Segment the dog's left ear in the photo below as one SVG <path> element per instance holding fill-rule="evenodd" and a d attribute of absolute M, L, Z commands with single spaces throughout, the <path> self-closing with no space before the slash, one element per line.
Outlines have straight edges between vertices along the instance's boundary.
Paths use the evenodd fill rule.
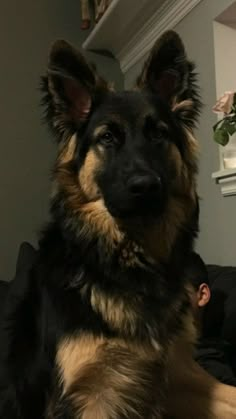
<path fill-rule="evenodd" d="M 182 106 L 182 117 L 184 112 L 189 125 L 193 125 L 200 108 L 200 103 L 198 94 L 198 90 L 195 83 L 194 65 L 188 61 L 185 49 L 181 39 L 177 33 L 173 31 L 167 31 L 158 39 L 153 47 L 140 75 L 137 80 L 137 87 L 143 89 L 147 89 L 160 97 L 170 105 L 172 109 L 177 105 L 184 101 L 186 106 Z"/>

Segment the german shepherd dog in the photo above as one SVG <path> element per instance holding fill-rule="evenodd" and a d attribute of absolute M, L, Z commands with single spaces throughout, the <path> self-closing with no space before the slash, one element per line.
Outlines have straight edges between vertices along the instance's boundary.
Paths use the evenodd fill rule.
<path fill-rule="evenodd" d="M 236 419 L 236 390 L 217 382 L 193 363 L 191 352 L 196 336 L 190 301 L 190 288 L 183 275 L 184 263 L 192 249 L 198 228 L 198 199 L 196 188 L 198 145 L 193 133 L 200 106 L 193 64 L 187 60 L 184 47 L 177 33 L 168 30 L 156 43 L 148 58 L 133 90 L 117 93 L 105 82 L 75 49 L 63 41 L 57 41 L 51 49 L 47 73 L 43 80 L 47 120 L 58 141 L 58 154 L 53 173 L 53 189 L 51 203 L 51 220 L 41 237 L 37 259 L 24 283 L 20 285 L 17 293 L 10 292 L 2 329 L 4 349 L 1 353 L 0 372 L 0 419 L 159 419 L 168 418 L 189 419 Z"/>

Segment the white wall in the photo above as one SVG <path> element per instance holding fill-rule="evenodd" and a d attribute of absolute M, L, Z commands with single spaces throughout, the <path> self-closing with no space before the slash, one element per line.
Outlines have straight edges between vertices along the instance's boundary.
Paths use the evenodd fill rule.
<path fill-rule="evenodd" d="M 219 169 L 219 156 L 218 149 L 212 138 L 212 125 L 216 122 L 216 118 L 211 109 L 216 100 L 216 92 L 213 27 L 213 20 L 227 7 L 233 3 L 233 1 L 227 0 L 202 0 L 174 29 L 179 33 L 185 44 L 189 56 L 197 65 L 204 107 L 197 135 L 199 139 L 201 148 L 199 183 L 199 192 L 201 199 L 200 233 L 197 245 L 199 251 L 206 261 L 210 263 L 232 264 L 236 265 L 236 196 L 223 198 L 218 187 L 211 178 L 211 173 Z M 126 74 L 125 81 L 126 87 L 130 86 L 131 82 L 137 75 L 142 65 L 142 61 L 136 65 Z M 232 50 L 232 57 L 236 52 L 236 43 L 235 50 Z"/>
<path fill-rule="evenodd" d="M 215 61 L 216 83 L 216 88 L 217 98 L 221 97 L 224 92 L 229 91 L 236 91 L 236 78 L 235 74 L 236 62 L 236 56 L 233 52 L 236 46 L 236 0 L 233 5 L 229 8 L 227 13 L 223 13 L 220 17 L 221 22 L 216 21 L 213 26 L 214 32 L 214 49 Z M 221 155 L 220 164 L 220 168 L 223 169 L 225 164 L 223 163 L 224 157 L 225 147 L 219 147 Z M 236 147 L 236 135 L 230 139 L 228 147 Z M 228 19 L 230 13 L 230 24 Z M 218 119 L 222 118 L 221 114 Z"/>

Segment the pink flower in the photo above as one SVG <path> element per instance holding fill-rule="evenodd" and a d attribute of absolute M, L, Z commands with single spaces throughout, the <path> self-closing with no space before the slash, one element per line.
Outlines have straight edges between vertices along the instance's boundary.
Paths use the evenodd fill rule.
<path fill-rule="evenodd" d="M 212 109 L 212 111 L 216 113 L 220 113 L 222 112 L 225 114 L 229 114 L 231 110 L 234 100 L 234 96 L 235 92 L 234 92 L 229 91 L 225 92 L 223 96 L 218 99 L 215 105 Z"/>

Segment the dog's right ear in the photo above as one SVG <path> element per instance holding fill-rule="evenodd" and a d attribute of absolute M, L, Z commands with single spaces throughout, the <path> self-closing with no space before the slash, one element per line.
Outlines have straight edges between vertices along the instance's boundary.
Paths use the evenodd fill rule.
<path fill-rule="evenodd" d="M 91 111 L 94 97 L 97 90 L 107 90 L 107 86 L 105 82 L 97 76 L 95 72 L 87 63 L 84 57 L 75 49 L 65 41 L 61 40 L 55 42 L 50 52 L 47 73 L 46 77 L 43 78 L 43 89 L 46 93 L 44 100 L 47 106 L 46 113 L 46 119 L 53 130 L 57 135 L 58 140 L 61 141 L 74 133 L 78 127 L 88 119 Z"/>
<path fill-rule="evenodd" d="M 162 34 L 153 47 L 149 55 L 137 80 L 137 88 L 151 91 L 156 96 L 157 96 L 170 105 L 171 109 L 175 112 L 185 125 L 191 129 L 193 128 L 197 119 L 201 105 L 197 86 L 196 85 L 196 77 L 193 64 L 188 61 L 184 45 L 180 37 L 176 32 L 169 30 Z"/>
<path fill-rule="evenodd" d="M 167 102 L 172 103 L 175 97 L 182 93 L 186 87 L 188 74 L 188 62 L 186 56 L 185 49 L 181 39 L 177 33 L 171 30 L 165 32 L 156 42 L 153 47 L 138 79 L 137 84 L 139 88 L 148 88 L 153 94 L 157 95 Z"/>

